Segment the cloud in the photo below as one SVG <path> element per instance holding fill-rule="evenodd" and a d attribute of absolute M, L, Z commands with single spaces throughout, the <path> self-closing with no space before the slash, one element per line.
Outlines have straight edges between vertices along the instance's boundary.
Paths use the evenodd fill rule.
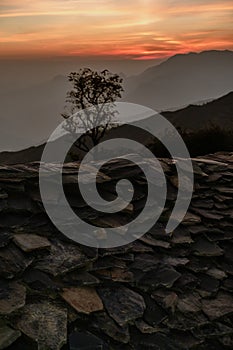
<path fill-rule="evenodd" d="M 1 0 L 0 7 L 0 29 L 1 33 L 0 46 L 1 51 L 6 55 L 13 53 L 21 55 L 36 52 L 42 55 L 49 53 L 57 55 L 73 54 L 86 55 L 119 55 L 136 59 L 167 55 L 167 53 L 185 52 L 189 50 L 195 51 L 201 48 L 233 48 L 232 41 L 233 28 L 232 21 L 233 4 L 231 0 L 195 0 L 75 0 L 10 0 Z"/>

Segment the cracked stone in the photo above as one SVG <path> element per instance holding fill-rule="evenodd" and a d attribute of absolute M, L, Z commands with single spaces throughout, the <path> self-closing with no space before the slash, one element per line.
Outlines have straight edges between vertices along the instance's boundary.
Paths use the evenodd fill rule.
<path fill-rule="evenodd" d="M 67 339 L 67 311 L 62 307 L 51 304 L 50 302 L 45 301 L 43 302 L 35 303 L 26 305 L 23 309 L 22 315 L 21 316 L 17 323 L 17 327 L 21 332 L 25 334 L 31 339 L 38 343 L 38 350 L 59 350 L 66 343 Z"/>
<path fill-rule="evenodd" d="M 85 266 L 90 260 L 83 253 L 78 246 L 68 243 L 64 244 L 57 242 L 51 245 L 50 253 L 42 259 L 38 260 L 35 266 L 38 269 L 53 275 L 54 276 L 61 275 L 78 268 Z"/>
<path fill-rule="evenodd" d="M 120 326 L 123 326 L 138 318 L 142 317 L 143 314 L 146 307 L 143 297 L 137 293 L 132 290 L 122 286 L 112 288 L 102 288 L 98 290 L 108 313 Z"/>
<path fill-rule="evenodd" d="M 74 287 L 72 288 L 64 288 L 62 293 L 61 294 L 62 298 L 79 313 L 90 314 L 90 313 L 103 310 L 103 305 L 102 301 L 94 288 L 86 287 Z"/>

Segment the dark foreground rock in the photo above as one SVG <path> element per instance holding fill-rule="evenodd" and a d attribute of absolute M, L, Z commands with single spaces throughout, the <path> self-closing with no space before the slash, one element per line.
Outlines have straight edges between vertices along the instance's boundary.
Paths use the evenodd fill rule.
<path fill-rule="evenodd" d="M 233 349 L 233 153 L 219 153 L 193 160 L 195 176 L 195 190 L 190 208 L 181 225 L 170 236 L 165 233 L 166 223 L 175 201 L 178 183 L 174 164 L 169 160 L 160 160 L 167 177 L 168 191 L 165 209 L 159 220 L 148 233 L 133 243 L 113 249 L 96 249 L 83 246 L 69 240 L 56 230 L 45 213 L 41 202 L 38 184 L 38 163 L 0 167 L 0 349 L 21 350 L 60 350 L 108 349 L 117 350 L 187 350 L 191 349 L 210 350 Z M 73 210 L 88 222 L 117 228 L 117 223 L 124 223 L 136 216 L 144 206 L 147 190 L 146 180 L 137 167 L 120 160 L 111 163 L 102 170 L 97 179 L 100 192 L 106 200 L 114 200 L 114 187 L 122 170 L 136 188 L 132 204 L 117 216 L 100 215 L 86 205 L 77 188 L 77 164 L 67 164 L 64 169 L 64 188 Z M 105 239 L 105 229 L 98 231 L 98 239 Z M 84 174 L 81 179 L 88 186 L 88 176 Z M 51 186 L 51 199 L 55 200 L 56 194 Z M 149 160 L 147 166 L 153 166 L 153 160 Z M 125 234 L 116 230 L 116 234 Z"/>

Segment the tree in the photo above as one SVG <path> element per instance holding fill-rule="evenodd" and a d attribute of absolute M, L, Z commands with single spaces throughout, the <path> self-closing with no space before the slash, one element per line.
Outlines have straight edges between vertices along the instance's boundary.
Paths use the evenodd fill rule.
<path fill-rule="evenodd" d="M 82 134 L 75 143 L 76 147 L 85 152 L 87 152 L 91 149 L 90 142 L 94 147 L 98 144 L 110 127 L 116 114 L 114 107 L 114 102 L 119 98 L 121 98 L 123 90 L 122 84 L 123 80 L 119 75 L 113 74 L 106 70 L 99 72 L 87 68 L 78 70 L 78 72 L 73 72 L 69 74 L 68 78 L 72 85 L 72 90 L 68 91 L 66 100 L 68 112 L 63 113 L 62 116 L 66 119 L 65 128 L 67 131 L 73 135 Z"/>

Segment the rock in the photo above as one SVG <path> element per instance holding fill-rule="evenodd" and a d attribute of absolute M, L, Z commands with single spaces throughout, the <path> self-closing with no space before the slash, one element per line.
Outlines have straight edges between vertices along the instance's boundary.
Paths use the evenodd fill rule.
<path fill-rule="evenodd" d="M 130 341 L 130 335 L 128 325 L 121 326 L 119 325 L 104 312 L 103 313 L 99 313 L 94 316 L 94 319 L 91 325 L 98 333 L 101 330 L 103 332 L 111 338 L 121 343 L 126 344 Z"/>
<path fill-rule="evenodd" d="M 200 311 L 202 306 L 200 300 L 201 299 L 199 295 L 187 294 L 189 295 L 182 296 L 179 298 L 178 299 L 177 307 L 181 313 L 195 313 Z"/>
<path fill-rule="evenodd" d="M 182 224 L 187 226 L 195 224 L 197 224 L 201 223 L 201 218 L 198 216 L 189 212 L 187 212 L 182 222 Z"/>
<path fill-rule="evenodd" d="M 200 256 L 205 256 L 209 257 L 214 256 L 219 256 L 223 255 L 223 251 L 217 244 L 207 241 L 209 240 L 204 239 L 200 239 L 193 244 L 192 247 L 193 250 L 195 255 Z"/>
<path fill-rule="evenodd" d="M 63 281 L 66 282 L 67 285 L 72 286 L 87 286 L 85 287 L 95 286 L 100 284 L 100 280 L 91 274 L 87 272 L 73 271 L 67 274 L 63 277 Z"/>
<path fill-rule="evenodd" d="M 12 237 L 12 235 L 7 232 L 0 232 L 0 248 L 2 248 L 8 245 Z"/>
<path fill-rule="evenodd" d="M 165 249 L 169 249 L 171 247 L 169 242 L 168 242 L 161 240 L 155 239 L 151 236 L 150 235 L 146 235 L 140 238 L 140 239 L 142 242 L 151 246 L 164 248 Z"/>
<path fill-rule="evenodd" d="M 26 290 L 24 286 L 16 282 L 11 282 L 7 283 L 1 281 L 0 284 L 0 315 L 7 315 L 21 308 L 25 305 Z"/>
<path fill-rule="evenodd" d="M 161 159 L 167 182 L 167 200 L 159 221 L 154 225 L 154 204 L 140 222 L 148 221 L 153 226 L 144 236 L 129 244 L 109 249 L 96 249 L 73 242 L 56 229 L 46 214 L 41 201 L 38 180 L 39 162 L 24 165 L 0 166 L 0 304 L 4 313 L 0 316 L 8 323 L 0 326 L 10 328 L 11 332 L 5 329 L 7 336 L 13 331 L 23 335 L 7 348 L 17 350 L 24 350 L 83 349 L 146 350 L 185 350 L 189 349 L 214 350 L 231 349 L 233 342 L 232 322 L 233 318 L 232 302 L 233 282 L 233 152 L 220 152 L 194 161 L 195 189 L 188 213 L 180 226 L 170 235 L 164 231 L 177 197 L 177 182 L 175 163 L 172 159 Z M 131 234 L 138 238 L 141 234 L 139 225 L 131 224 L 128 231 L 118 225 L 131 222 L 144 208 L 147 197 L 147 182 L 139 164 L 145 164 L 150 172 L 157 169 L 153 159 L 141 159 L 135 154 L 139 166 L 126 160 L 115 159 L 102 167 L 97 179 L 97 188 L 102 198 L 109 202 L 116 198 L 116 183 L 124 174 L 134 187 L 132 203 L 126 210 L 109 216 L 93 210 L 81 197 L 77 182 L 79 162 L 70 163 L 63 166 L 64 192 L 74 212 L 89 223 L 115 227 L 114 234 L 124 240 L 124 235 Z M 61 171 L 61 164 L 44 164 L 44 176 L 49 179 L 49 195 L 55 204 L 59 197 L 54 184 L 54 171 Z M 90 178 L 89 174 L 96 170 L 96 165 L 93 161 L 81 174 L 81 180 L 88 190 Z M 106 239 L 106 230 L 100 225 L 93 234 L 93 241 Z M 28 292 L 20 294 L 17 285 Z M 73 234 L 83 234 L 82 227 Z M 69 218 L 60 218 L 69 225 Z M 188 168 L 184 165 L 183 170 L 187 173 Z"/>
<path fill-rule="evenodd" d="M 178 301 L 178 297 L 176 293 L 172 292 L 165 296 L 165 297 L 163 301 L 163 304 L 166 309 L 170 309 L 172 312 L 173 313 L 175 312 L 177 305 Z"/>
<path fill-rule="evenodd" d="M 159 264 L 161 260 L 159 256 L 157 256 L 149 254 L 141 254 L 138 256 L 136 256 L 134 262 L 130 265 L 130 269 L 133 270 L 139 270 L 145 272 L 153 270 L 158 267 Z"/>
<path fill-rule="evenodd" d="M 17 245 L 25 252 L 30 252 L 34 250 L 49 248 L 51 245 L 47 238 L 46 237 L 42 237 L 34 234 L 15 234 L 13 239 L 16 245 Z"/>
<path fill-rule="evenodd" d="M 8 348 L 11 345 L 21 336 L 21 332 L 19 331 L 17 331 L 5 325 L 1 325 L 0 323 L 0 350 Z"/>
<path fill-rule="evenodd" d="M 202 309 L 204 313 L 208 316 L 210 320 L 214 320 L 231 314 L 233 313 L 233 296 L 229 294 L 221 292 L 219 292 L 216 298 L 212 299 L 206 299 L 202 300 Z"/>
<path fill-rule="evenodd" d="M 196 208 L 193 208 L 193 211 L 202 217 L 206 219 L 215 220 L 220 220 L 224 218 L 224 216 L 220 214 L 213 210 L 209 212 L 209 211 Z"/>
<path fill-rule="evenodd" d="M 201 345 L 203 344 L 203 340 L 198 339 L 196 338 L 190 333 L 186 334 L 188 333 L 181 332 L 179 333 L 174 335 L 173 341 L 174 341 L 178 348 L 179 349 L 183 350 L 200 349 Z"/>
<path fill-rule="evenodd" d="M 198 289 L 199 293 L 201 292 L 203 296 L 209 296 L 212 294 L 217 292 L 219 288 L 219 280 L 216 279 L 212 277 L 205 274 L 204 274 L 199 277 L 200 279 L 200 283 Z"/>
<path fill-rule="evenodd" d="M 176 244 L 189 244 L 193 243 L 193 241 L 191 237 L 189 232 L 186 230 L 178 228 L 174 231 L 172 236 L 171 243 Z"/>
<path fill-rule="evenodd" d="M 43 272 L 32 268 L 28 271 L 25 272 L 23 276 L 23 280 L 26 284 L 30 286 L 31 289 L 44 291 L 47 290 L 51 290 L 55 291 L 60 289 L 60 287 L 58 283 L 50 278 L 49 275 Z"/>
<path fill-rule="evenodd" d="M 154 289 L 162 286 L 167 288 L 171 288 L 176 281 L 178 280 L 181 275 L 181 274 L 176 271 L 175 269 L 167 267 L 162 267 L 157 269 L 146 273 L 141 279 L 139 283 L 140 283 L 140 286 L 145 287 L 150 289 Z"/>
<path fill-rule="evenodd" d="M 47 272 L 55 276 L 64 274 L 77 268 L 80 268 L 86 265 L 90 260 L 80 249 L 78 246 L 70 243 L 61 243 L 56 241 L 51 245 L 51 249 L 49 255 L 37 261 L 35 265 L 36 268 L 42 271 Z"/>
<path fill-rule="evenodd" d="M 0 265 L 1 267 L 0 272 L 0 276 L 6 278 L 12 278 L 21 273 L 32 263 L 33 259 L 24 255 L 14 244 L 11 244 L 6 247 L 0 250 Z"/>
<path fill-rule="evenodd" d="M 210 268 L 206 273 L 210 276 L 216 279 L 221 280 L 227 277 L 227 274 L 223 271 L 219 269 L 212 267 L 214 268 Z"/>
<path fill-rule="evenodd" d="M 153 327 L 157 326 L 163 322 L 168 316 L 167 312 L 154 301 L 150 296 L 146 295 L 144 295 L 144 299 L 146 304 L 146 309 L 144 313 L 143 318 L 147 323 Z"/>
<path fill-rule="evenodd" d="M 133 273 L 125 269 L 115 268 L 111 268 L 113 269 L 106 270 L 102 269 L 97 272 L 98 276 L 102 278 L 103 279 L 111 280 L 115 282 L 120 282 L 124 283 L 129 282 L 133 282 L 134 278 L 134 277 Z"/>
<path fill-rule="evenodd" d="M 125 287 L 120 286 L 116 288 L 100 288 L 99 291 L 101 297 L 108 313 L 120 326 L 124 326 L 132 321 L 136 320 L 138 318 L 142 317 L 143 314 L 146 307 L 143 297 L 137 293 L 132 290 Z"/>
<path fill-rule="evenodd" d="M 135 321 L 135 325 L 141 333 L 146 334 L 153 334 L 159 332 L 163 331 L 162 330 L 162 328 L 156 327 L 151 326 L 144 321 L 145 320 L 139 319 Z"/>
<path fill-rule="evenodd" d="M 173 337 L 169 337 L 165 334 L 158 332 L 159 333 L 151 334 L 147 334 L 143 335 L 140 333 L 135 337 L 134 344 L 134 349 L 137 350 L 149 350 L 147 349 L 154 350 L 162 349 L 171 350 L 177 350 L 177 347 L 175 343 L 172 338 Z"/>
<path fill-rule="evenodd" d="M 66 343 L 67 337 L 67 313 L 65 309 L 55 305 L 47 301 L 40 302 L 31 304 L 27 304 L 22 311 L 21 316 L 17 323 L 17 328 L 31 339 L 38 343 L 38 350 L 45 350 L 49 349 L 54 350 L 59 350 Z"/>
<path fill-rule="evenodd" d="M 75 287 L 71 288 L 64 288 L 63 292 L 61 294 L 62 298 L 79 313 L 90 314 L 90 313 L 103 310 L 103 306 L 102 302 L 95 289 L 94 288 L 86 287 Z"/>
<path fill-rule="evenodd" d="M 74 332 L 69 336 L 69 340 L 70 350 L 88 350 L 88 347 L 90 350 L 94 349 L 109 350 L 109 347 L 106 342 L 90 333 L 77 332 Z"/>
<path fill-rule="evenodd" d="M 168 256 L 169 257 L 164 257 L 162 261 L 167 265 L 170 266 L 175 267 L 180 266 L 184 266 L 188 264 L 190 260 L 186 258 L 179 258 Z"/>

